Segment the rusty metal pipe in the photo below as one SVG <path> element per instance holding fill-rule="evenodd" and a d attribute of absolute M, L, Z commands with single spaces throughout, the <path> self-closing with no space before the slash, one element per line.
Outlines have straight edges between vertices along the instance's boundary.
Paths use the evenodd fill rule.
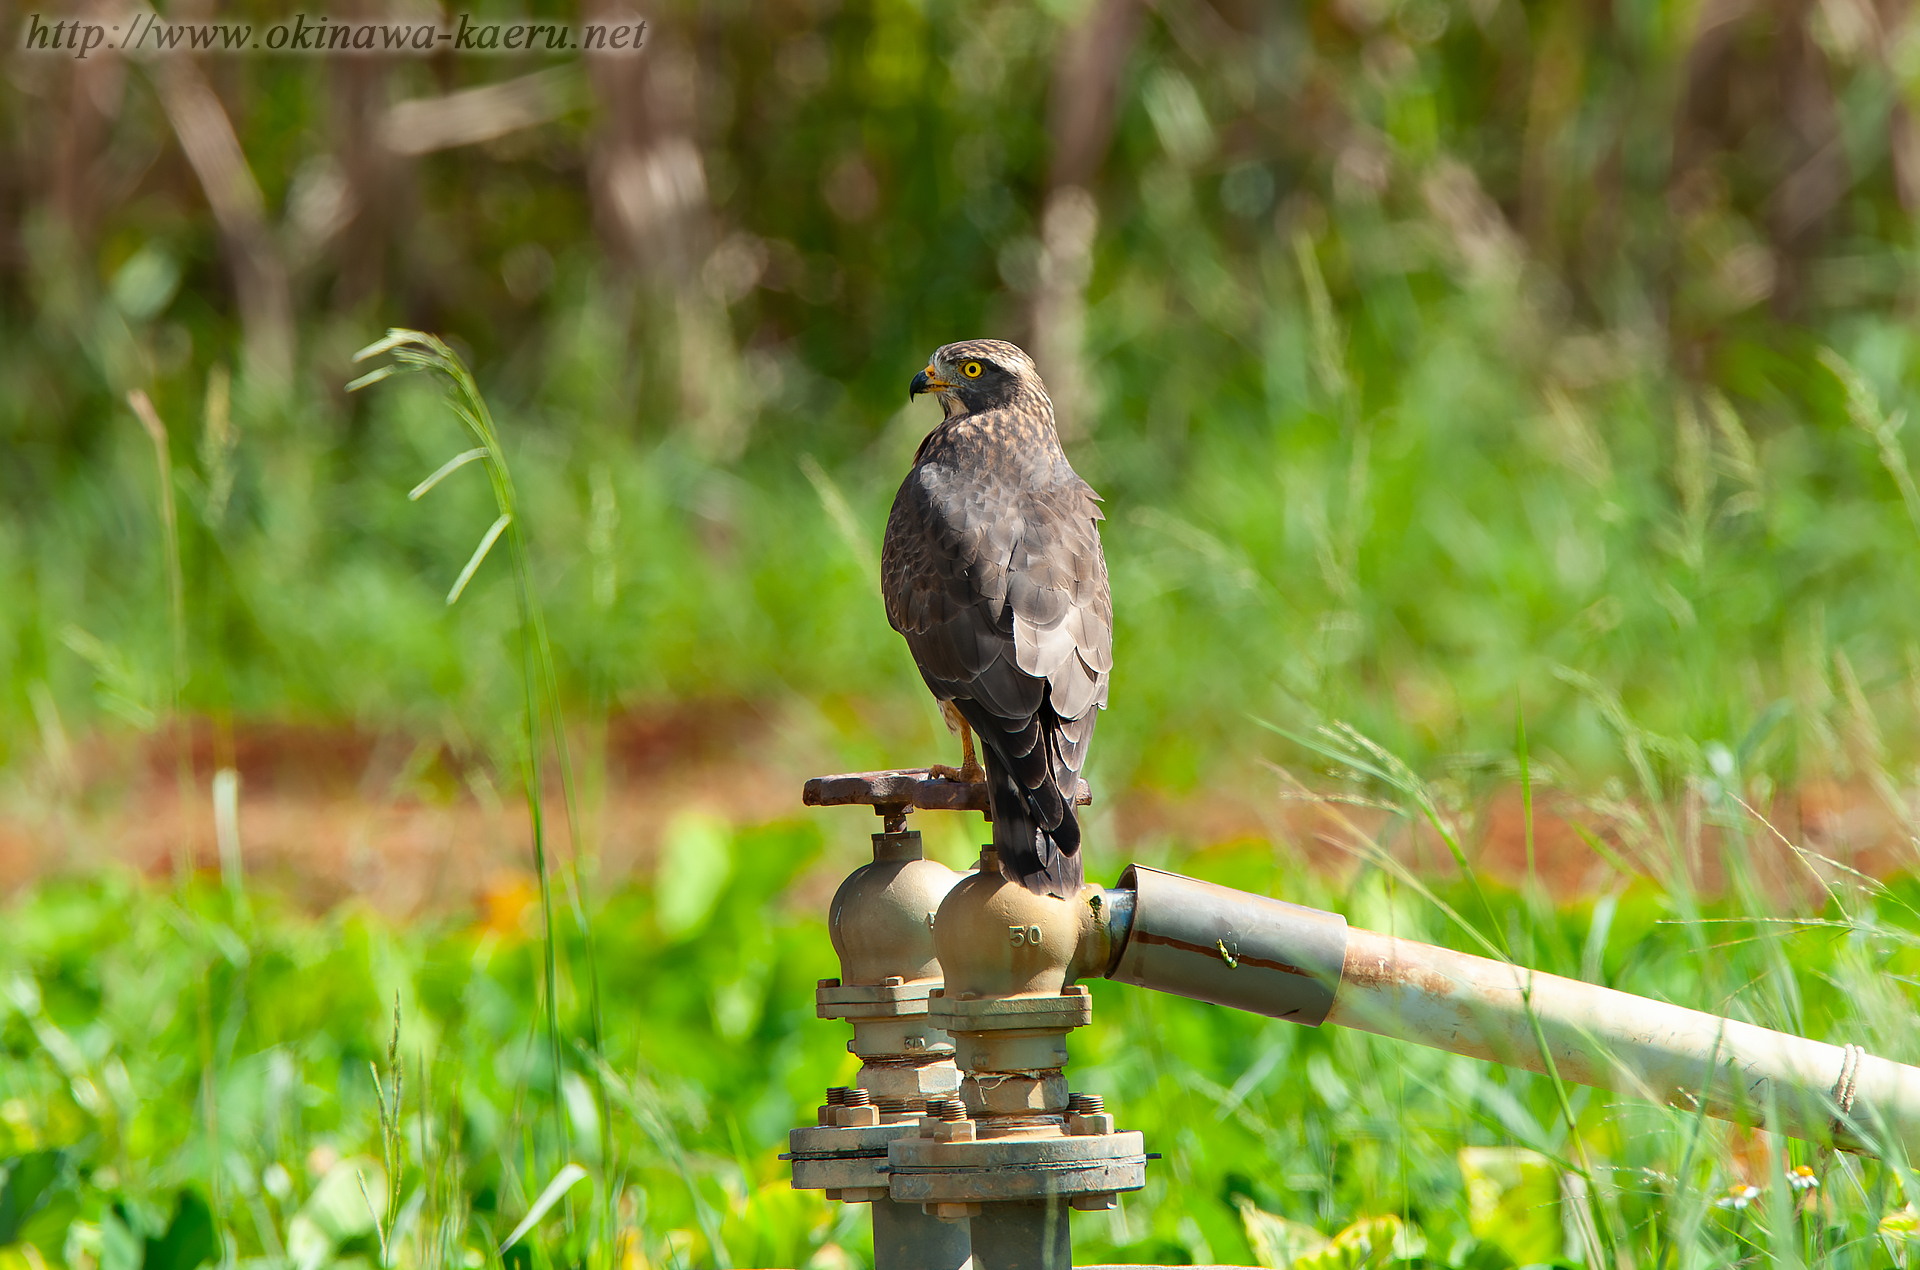
<path fill-rule="evenodd" d="M 1876 1154 L 1897 1141 L 1910 1158 L 1920 1157 L 1920 1069 L 1868 1055 L 1856 1045 L 1835 1046 L 1557 976 L 1355 928 L 1333 915 L 1134 865 L 1121 880 L 1134 899 L 1106 904 L 1114 919 L 1103 935 L 1113 952 L 1105 974 L 1117 980 L 1314 1025 L 1323 1021 L 1544 1074 L 1551 1063 L 1561 1079 L 1749 1124 L 1852 1150 Z"/>
<path fill-rule="evenodd" d="M 1341 981 L 1327 1021 L 1544 1074 L 1548 1053 L 1561 1079 L 1681 1108 L 1766 1127 L 1799 1138 L 1877 1153 L 1891 1137 L 1911 1156 L 1920 1154 L 1920 1070 L 1866 1054 L 1856 1046 L 1836 1046 L 1578 981 L 1377 933 L 1350 928 Z"/>
<path fill-rule="evenodd" d="M 1131 924 L 1123 940 L 1108 942 L 1118 953 L 1107 977 L 1191 998 L 1317 1026 L 1332 1008 L 1346 944 L 1346 922 L 1340 916 L 1134 864 L 1123 873 L 1118 891 L 1132 900 L 1108 900 L 1106 911 Z"/>

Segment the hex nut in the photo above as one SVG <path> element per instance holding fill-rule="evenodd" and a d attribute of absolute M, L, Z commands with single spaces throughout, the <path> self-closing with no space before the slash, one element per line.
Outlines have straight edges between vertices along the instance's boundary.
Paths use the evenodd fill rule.
<path fill-rule="evenodd" d="M 958 1221 L 979 1215 L 982 1210 L 982 1204 L 970 1202 L 964 1203 L 941 1202 L 922 1204 L 923 1212 L 942 1221 Z"/>
<path fill-rule="evenodd" d="M 861 1069 L 860 1080 L 876 1100 L 888 1097 L 918 1099 L 954 1095 L 960 1088 L 961 1074 L 951 1061 L 905 1065 L 878 1065 L 870 1062 Z"/>
<path fill-rule="evenodd" d="M 949 1121 L 928 1116 L 921 1120 L 921 1136 L 942 1142 L 974 1142 L 977 1136 L 977 1122 L 967 1119 Z"/>
<path fill-rule="evenodd" d="M 962 1094 L 972 1115 L 1023 1115 L 1057 1113 L 1067 1105 L 1066 1078 L 1057 1070 L 1037 1076 L 1020 1074 L 980 1073 L 963 1083 Z"/>
<path fill-rule="evenodd" d="M 1065 1117 L 1067 1133 L 1072 1136 L 1093 1136 L 1113 1133 L 1115 1129 L 1115 1117 L 1110 1113 L 1087 1113 L 1071 1112 Z"/>
<path fill-rule="evenodd" d="M 849 1106 L 835 1107 L 833 1123 L 836 1127 L 848 1128 L 877 1126 L 880 1122 L 880 1109 L 872 1105 Z"/>
<path fill-rule="evenodd" d="M 1099 1193 L 1072 1196 L 1069 1202 L 1072 1209 L 1080 1211 L 1109 1211 L 1117 1208 L 1117 1196 L 1111 1192 Z"/>
<path fill-rule="evenodd" d="M 855 1188 L 844 1188 L 838 1191 L 829 1190 L 825 1193 L 827 1198 L 839 1200 L 846 1203 L 869 1203 L 888 1197 L 888 1192 L 885 1188 L 867 1187 L 857 1187 Z"/>

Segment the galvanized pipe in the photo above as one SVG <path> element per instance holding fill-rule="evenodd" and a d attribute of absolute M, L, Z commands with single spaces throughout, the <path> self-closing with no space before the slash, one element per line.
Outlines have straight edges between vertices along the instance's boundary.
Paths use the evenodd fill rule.
<path fill-rule="evenodd" d="M 944 1221 L 924 1212 L 921 1205 L 898 1203 L 881 1197 L 871 1203 L 874 1264 L 878 1270 L 972 1270 L 973 1265 L 968 1226 L 965 1222 Z"/>
<path fill-rule="evenodd" d="M 1072 1270 L 1072 1248 L 1068 1202 L 1059 1196 L 1047 1199 L 983 1205 L 983 1214 L 969 1219 L 973 1270 Z"/>
<path fill-rule="evenodd" d="M 1339 990 L 1327 1021 L 1537 1072 L 1547 1071 L 1546 1053 L 1562 1079 L 1673 1106 L 1761 1126 L 1807 1140 L 1876 1153 L 1892 1138 L 1911 1156 L 1920 1154 L 1920 1070 L 1866 1054 L 1857 1047 L 1832 1045 L 1570 979 L 1364 930 L 1350 929 Z"/>
<path fill-rule="evenodd" d="M 1107 901 L 1108 922 L 1129 921 L 1130 927 L 1123 939 L 1108 941 L 1119 952 L 1107 973 L 1112 979 L 1317 1027 L 1332 1007 L 1347 940 L 1344 917 L 1133 864 L 1122 874 L 1119 891 L 1130 900 Z"/>
<path fill-rule="evenodd" d="M 1878 1153 L 1896 1141 L 1911 1158 L 1920 1157 L 1920 1069 L 1867 1055 L 1857 1045 L 1834 1046 L 1498 961 L 1348 927 L 1336 916 L 1134 865 L 1121 880 L 1133 902 L 1108 902 L 1109 976 L 1148 987 L 1316 1025 L 1322 1021 L 1542 1073 L 1551 1067 L 1564 1080 L 1741 1122 L 1852 1150 Z"/>

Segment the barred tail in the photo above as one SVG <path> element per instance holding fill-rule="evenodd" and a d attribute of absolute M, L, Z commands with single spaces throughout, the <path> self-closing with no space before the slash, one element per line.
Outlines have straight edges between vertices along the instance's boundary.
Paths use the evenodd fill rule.
<path fill-rule="evenodd" d="M 1077 894 L 1084 881 L 1083 863 L 1079 851 L 1081 834 L 1071 794 L 1064 798 L 1049 778 L 1041 788 L 1029 790 L 1008 773 L 993 745 L 983 746 L 993 819 L 993 837 L 1003 875 L 1037 893 L 1069 898 Z M 1055 828 L 1046 828 L 1047 820 L 1058 820 Z"/>

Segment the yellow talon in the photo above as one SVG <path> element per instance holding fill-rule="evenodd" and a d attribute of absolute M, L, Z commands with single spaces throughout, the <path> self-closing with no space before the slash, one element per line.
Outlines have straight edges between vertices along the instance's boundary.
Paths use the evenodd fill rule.
<path fill-rule="evenodd" d="M 971 730 L 960 713 L 951 701 L 942 701 L 943 716 L 949 727 L 960 735 L 963 747 L 963 760 L 959 769 L 943 764 L 934 764 L 929 769 L 929 777 L 969 784 L 983 782 L 986 777 L 982 766 L 977 760 Z"/>

